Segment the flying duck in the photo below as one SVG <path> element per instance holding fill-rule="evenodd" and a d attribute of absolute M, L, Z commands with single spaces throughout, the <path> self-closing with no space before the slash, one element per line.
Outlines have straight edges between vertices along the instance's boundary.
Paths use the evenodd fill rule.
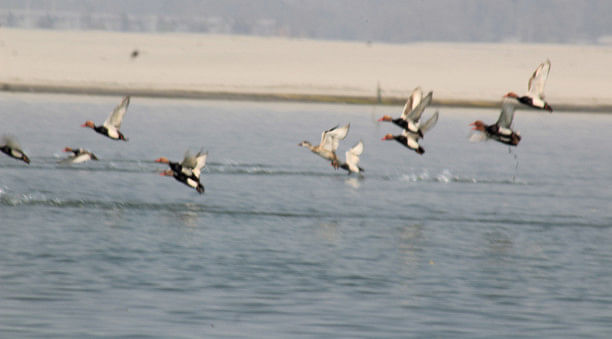
<path fill-rule="evenodd" d="M 493 139 L 499 142 L 512 146 L 517 146 L 521 139 L 520 134 L 511 129 L 515 108 L 514 104 L 508 100 L 504 100 L 502 104 L 502 110 L 496 123 L 491 125 L 486 125 L 483 121 L 477 120 L 469 125 L 473 126 L 473 130 L 480 132 L 480 133 L 471 138 L 472 141 L 477 141 L 483 139 Z"/>
<path fill-rule="evenodd" d="M 407 101 L 405 105 L 401 117 L 394 119 L 387 115 L 385 115 L 377 121 L 390 121 L 402 128 L 419 135 L 420 138 L 423 138 L 423 133 L 420 127 L 419 121 L 424 110 L 431 102 L 433 93 L 430 91 L 423 99 L 421 90 L 418 86 Z"/>
<path fill-rule="evenodd" d="M 114 140 L 118 140 L 129 141 L 124 136 L 119 130 L 124 116 L 127 110 L 130 100 L 130 96 L 125 96 L 122 101 L 113 111 L 101 126 L 95 126 L 94 122 L 90 120 L 86 121 L 81 127 L 86 127 L 91 128 L 95 131 Z"/>
<path fill-rule="evenodd" d="M 394 139 L 401 144 L 413 150 L 417 153 L 422 155 L 425 151 L 422 146 L 418 142 L 419 138 L 420 138 L 419 134 L 411 132 L 405 129 L 404 129 L 401 135 L 397 135 L 387 134 L 381 140 L 389 140 Z M 430 130 L 437 122 L 439 114 L 437 110 L 424 124 L 420 126 L 420 129 L 423 134 Z"/>
<path fill-rule="evenodd" d="M 161 173 L 161 175 L 168 176 L 172 176 L 177 180 L 194 189 L 200 194 L 204 193 L 204 187 L 200 182 L 201 169 L 205 166 L 208 153 L 198 152 L 194 157 L 190 153 L 187 149 L 183 160 L 181 163 L 171 162 L 164 157 L 158 158 L 155 162 L 167 163 L 171 168 Z"/>
<path fill-rule="evenodd" d="M 337 169 L 340 165 L 339 161 L 335 152 L 339 145 L 339 141 L 344 139 L 346 136 L 350 127 L 350 123 L 342 127 L 336 126 L 330 129 L 323 132 L 322 135 L 320 144 L 314 147 L 309 141 L 303 141 L 297 145 L 299 146 L 306 147 L 316 154 L 327 160 L 331 161 L 332 166 Z"/>
<path fill-rule="evenodd" d="M 22 148 L 18 142 L 15 137 L 6 135 L 2 139 L 2 143 L 0 146 L 0 151 L 1 151 L 9 156 L 18 160 L 21 160 L 28 164 L 30 163 L 29 157 L 23 152 Z"/>
<path fill-rule="evenodd" d="M 360 141 L 345 153 L 345 163 L 340 164 L 340 168 L 347 170 L 349 175 L 352 173 L 361 173 L 365 171 L 359 165 L 358 167 L 359 161 L 359 157 L 363 151 L 363 143 L 364 142 Z"/>
<path fill-rule="evenodd" d="M 539 65 L 529 80 L 528 85 L 528 92 L 522 96 L 517 95 L 515 92 L 508 92 L 504 97 L 514 98 L 521 103 L 534 108 L 548 111 L 552 113 L 553 111 L 552 107 L 545 101 L 543 92 L 549 73 L 551 65 L 550 60 L 547 60 Z"/>
<path fill-rule="evenodd" d="M 92 153 L 82 148 L 75 149 L 70 147 L 65 147 L 63 152 L 72 152 L 73 154 L 62 160 L 58 162 L 61 164 L 72 164 L 85 162 L 91 160 L 98 160 L 98 158 Z"/>
<path fill-rule="evenodd" d="M 174 177 L 177 181 L 181 182 L 190 187 L 195 189 L 200 194 L 204 193 L 205 189 L 198 179 L 196 179 L 192 176 L 188 176 L 181 172 L 175 172 L 171 168 L 160 173 L 160 175 L 165 176 L 170 176 Z"/>
<path fill-rule="evenodd" d="M 166 157 L 161 157 L 155 160 L 155 162 L 163 163 L 168 164 L 171 170 L 178 173 L 182 173 L 189 177 L 193 176 L 195 180 L 199 180 L 200 176 L 201 169 L 205 166 L 208 153 L 207 152 L 203 153 L 202 151 L 198 152 L 195 156 L 191 155 L 189 149 L 185 153 L 183 161 L 181 163 L 169 161 Z"/>

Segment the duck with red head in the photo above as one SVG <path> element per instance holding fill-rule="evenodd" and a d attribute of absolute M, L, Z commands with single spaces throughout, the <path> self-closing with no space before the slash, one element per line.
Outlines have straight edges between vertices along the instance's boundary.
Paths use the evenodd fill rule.
<path fill-rule="evenodd" d="M 168 164 L 171 170 L 178 173 L 181 173 L 189 177 L 191 177 L 195 180 L 199 180 L 201 171 L 205 166 L 208 153 L 200 151 L 194 156 L 190 154 L 189 149 L 185 153 L 183 161 L 181 163 L 169 161 L 166 157 L 160 157 L 154 161 L 160 163 Z"/>
<path fill-rule="evenodd" d="M 91 128 L 98 133 L 103 135 L 114 140 L 118 140 L 129 141 L 119 130 L 124 116 L 127 111 L 129 105 L 130 97 L 126 95 L 122 101 L 113 111 L 105 121 L 103 124 L 104 125 L 96 126 L 92 120 L 87 120 L 81 127 Z"/>
<path fill-rule="evenodd" d="M 549 60 L 547 60 L 539 65 L 537 69 L 534 72 L 529 80 L 528 87 L 528 91 L 525 95 L 521 96 L 512 91 L 503 96 L 506 98 L 514 98 L 519 102 L 530 107 L 548 111 L 552 113 L 553 109 L 545 100 L 543 91 L 547 80 L 551 65 Z"/>
<path fill-rule="evenodd" d="M 429 92 L 423 99 L 421 90 L 418 86 L 412 93 L 405 105 L 402 113 L 400 117 L 395 119 L 388 115 L 382 117 L 377 121 L 384 121 L 391 122 L 400 127 L 418 135 L 421 138 L 423 138 L 423 133 L 419 121 L 425 108 L 431 103 L 433 93 Z"/>
<path fill-rule="evenodd" d="M 58 162 L 61 164 L 72 164 L 85 162 L 91 160 L 98 160 L 95 154 L 81 148 L 76 149 L 69 147 L 65 147 L 63 151 L 66 152 L 72 152 L 72 155 Z"/>
<path fill-rule="evenodd" d="M 381 140 L 389 140 L 393 139 L 408 148 L 413 150 L 417 153 L 421 155 L 425 153 L 424 149 L 418 142 L 420 135 L 411 131 L 404 129 L 401 135 L 397 135 L 387 134 Z M 427 132 L 434 127 L 438 120 L 439 114 L 437 110 L 425 123 L 420 126 L 420 129 L 423 134 Z"/>
<path fill-rule="evenodd" d="M 517 146 L 521 139 L 520 134 L 511 129 L 515 108 L 513 103 L 506 99 L 502 105 L 502 110 L 497 122 L 494 124 L 488 125 L 478 119 L 469 125 L 474 127 L 471 129 L 478 132 L 486 139 L 492 139 L 511 146 Z M 476 140 L 473 137 L 472 140 Z"/>
<path fill-rule="evenodd" d="M 156 158 L 155 162 L 166 164 L 168 164 L 171 170 L 178 172 L 181 172 L 182 168 L 182 167 L 178 162 L 174 162 L 168 161 L 170 160 L 165 157 L 161 157 L 157 159 Z"/>
<path fill-rule="evenodd" d="M 200 194 L 204 193 L 205 189 L 198 179 L 197 179 L 192 176 L 188 176 L 181 172 L 176 172 L 169 168 L 168 170 L 161 172 L 160 175 L 165 176 L 172 176 L 178 181 L 196 190 Z"/>
<path fill-rule="evenodd" d="M 395 140 L 399 143 L 421 155 L 425 153 L 423 147 L 418 144 L 417 137 L 415 134 L 411 133 L 406 130 L 401 135 L 397 135 L 387 134 L 380 140 Z"/>
<path fill-rule="evenodd" d="M 30 160 L 28 156 L 23 152 L 22 148 L 15 137 L 6 135 L 2 139 L 2 144 L 0 144 L 0 151 L 13 158 L 19 160 L 23 161 L 27 164 L 30 164 Z"/>

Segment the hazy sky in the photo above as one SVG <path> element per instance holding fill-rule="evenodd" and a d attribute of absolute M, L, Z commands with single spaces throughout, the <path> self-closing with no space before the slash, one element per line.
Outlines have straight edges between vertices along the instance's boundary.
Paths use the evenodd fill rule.
<path fill-rule="evenodd" d="M 151 32 L 198 32 L 285 36 L 324 39 L 399 42 L 425 41 L 478 41 L 486 42 L 505 41 L 571 43 L 600 43 L 608 41 L 612 35 L 612 1 L 606 0 L 314 0 L 0 0 L 0 22 L 3 26 L 58 29 L 97 29 Z"/>

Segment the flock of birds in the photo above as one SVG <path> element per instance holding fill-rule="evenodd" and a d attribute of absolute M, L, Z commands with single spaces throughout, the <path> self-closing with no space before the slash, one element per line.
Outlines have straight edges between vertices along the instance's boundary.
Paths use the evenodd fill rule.
<path fill-rule="evenodd" d="M 479 141 L 491 139 L 512 146 L 517 146 L 521 139 L 520 134 L 512 129 L 515 107 L 512 99 L 516 99 L 520 103 L 534 108 L 553 112 L 552 107 L 545 101 L 543 92 L 550 69 L 550 59 L 540 64 L 529 79 L 528 92 L 521 97 L 514 92 L 507 92 L 502 103 L 502 109 L 498 119 L 494 124 L 487 125 L 483 121 L 478 120 L 470 124 L 475 132 L 470 139 L 474 141 Z M 424 98 L 421 88 L 417 87 L 413 90 L 404 107 L 401 116 L 395 119 L 387 115 L 385 115 L 377 121 L 388 121 L 402 128 L 403 132 L 397 135 L 387 134 L 381 140 L 394 140 L 421 155 L 426 152 L 418 141 L 423 138 L 425 133 L 436 125 L 440 113 L 436 111 L 426 122 L 421 123 L 421 118 L 424 111 L 431 102 L 433 93 L 429 92 Z M 337 126 L 322 133 L 320 145 L 314 146 L 309 141 L 304 141 L 297 145 L 308 148 L 314 153 L 329 161 L 335 169 L 340 168 L 347 170 L 349 174 L 354 173 L 361 174 L 364 170 L 358 166 L 360 156 L 363 151 L 363 145 L 361 141 L 355 146 L 346 152 L 345 162 L 341 163 L 336 154 L 339 142 L 345 138 L 348 132 L 350 123 L 341 128 Z"/>
<path fill-rule="evenodd" d="M 515 107 L 513 99 L 527 106 L 552 112 L 552 107 L 545 101 L 543 92 L 550 69 L 551 61 L 547 60 L 538 66 L 529 80 L 527 93 L 522 96 L 510 91 L 503 97 L 501 114 L 494 124 L 488 125 L 479 120 L 470 124 L 476 133 L 471 139 L 475 141 L 491 139 L 512 146 L 517 146 L 521 139 L 520 134 L 512 129 Z M 421 155 L 426 152 L 418 142 L 437 123 L 439 115 L 438 111 L 421 124 L 421 118 L 425 109 L 431 104 L 433 93 L 429 92 L 424 97 L 421 88 L 417 87 L 413 90 L 404 107 L 401 116 L 394 119 L 386 114 L 377 121 L 388 121 L 402 128 L 403 132 L 397 135 L 387 134 L 381 140 L 394 140 Z M 365 148 L 361 140 L 345 153 L 345 159 L 342 163 L 336 154 L 340 141 L 346 138 L 350 127 L 350 123 L 342 127 L 337 126 L 323 132 L 319 145 L 313 146 L 308 140 L 298 144 L 330 162 L 335 169 L 341 168 L 350 173 L 362 174 L 365 170 L 359 166 L 359 158 Z M 193 156 L 188 149 L 181 162 L 173 162 L 164 157 L 157 158 L 156 162 L 169 165 L 169 169 L 159 173 L 164 176 L 169 176 L 203 194 L 205 190 L 200 181 L 201 170 L 205 167 L 208 153 L 201 151 Z M 91 128 L 96 132 L 114 140 L 129 141 L 120 131 L 121 124 L 129 106 L 130 97 L 126 95 L 101 126 L 90 120 L 86 121 L 81 127 Z M 0 151 L 11 157 L 29 164 L 30 160 L 14 136 L 4 136 L 0 145 Z M 94 154 L 84 149 L 66 147 L 63 151 L 73 153 L 68 157 L 61 160 L 59 164 L 74 164 L 98 159 Z"/>
<path fill-rule="evenodd" d="M 205 191 L 204 187 L 200 181 L 200 174 L 206 163 L 207 154 L 201 151 L 194 155 L 191 155 L 189 150 L 185 153 L 183 161 L 179 163 L 170 161 L 166 157 L 161 157 L 155 160 L 156 162 L 168 164 L 170 169 L 159 173 L 164 176 L 172 176 L 178 181 L 194 189 L 201 194 Z M 114 109 L 102 125 L 96 125 L 92 120 L 87 120 L 81 127 L 91 128 L 96 132 L 113 140 L 119 140 L 127 142 L 129 140 L 120 131 L 121 124 L 126 113 L 130 102 L 130 97 L 126 96 L 122 100 L 120 104 Z M 9 156 L 29 164 L 30 160 L 23 150 L 15 137 L 4 135 L 2 141 L 1 151 Z M 82 163 L 91 160 L 98 160 L 96 155 L 82 148 L 76 148 L 66 147 L 63 151 L 73 153 L 68 157 L 59 161 L 62 165 Z"/>

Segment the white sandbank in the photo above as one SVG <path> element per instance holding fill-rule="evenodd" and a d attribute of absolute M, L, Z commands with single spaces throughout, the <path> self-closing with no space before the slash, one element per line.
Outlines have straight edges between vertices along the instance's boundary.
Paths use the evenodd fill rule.
<path fill-rule="evenodd" d="M 81 88 L 111 93 L 167 93 L 169 97 L 182 92 L 196 94 L 215 93 L 375 97 L 378 82 L 384 97 L 404 98 L 416 85 L 433 92 L 437 101 L 454 100 L 498 102 L 504 94 L 511 90 L 520 94 L 526 91 L 528 79 L 538 64 L 548 58 L 553 63 L 546 91 L 548 101 L 553 105 L 601 106 L 612 105 L 612 93 L 609 89 L 612 78 L 612 46 L 533 44 L 420 43 L 402 44 L 303 40 L 297 39 L 197 34 L 137 34 L 112 32 L 29 30 L 0 28 L 0 83 L 4 89 L 47 88 L 70 92 Z M 132 59 L 130 55 L 137 48 L 139 56 Z"/>

